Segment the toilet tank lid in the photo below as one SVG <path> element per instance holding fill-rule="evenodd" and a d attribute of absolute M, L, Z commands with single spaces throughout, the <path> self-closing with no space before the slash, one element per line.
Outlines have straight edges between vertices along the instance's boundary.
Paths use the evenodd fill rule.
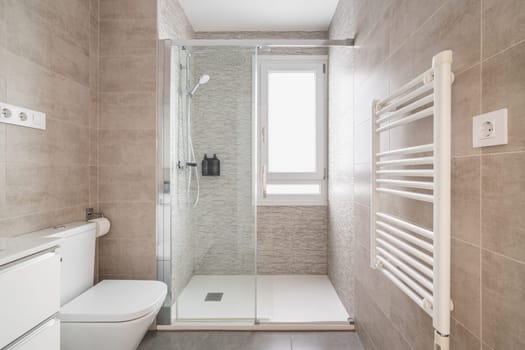
<path fill-rule="evenodd" d="M 167 287 L 165 283 L 158 281 L 146 281 L 104 280 L 63 306 L 60 311 L 60 318 L 62 322 L 123 322 L 137 319 L 159 309 L 165 299 L 167 292 Z"/>

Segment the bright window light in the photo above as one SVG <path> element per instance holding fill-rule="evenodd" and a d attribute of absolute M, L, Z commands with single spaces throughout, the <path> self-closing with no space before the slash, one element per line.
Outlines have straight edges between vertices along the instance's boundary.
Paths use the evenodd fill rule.
<path fill-rule="evenodd" d="M 310 173 L 316 171 L 317 160 L 316 155 L 316 76 L 315 72 L 299 71 L 297 72 L 269 72 L 268 77 L 268 172 L 273 173 Z"/>

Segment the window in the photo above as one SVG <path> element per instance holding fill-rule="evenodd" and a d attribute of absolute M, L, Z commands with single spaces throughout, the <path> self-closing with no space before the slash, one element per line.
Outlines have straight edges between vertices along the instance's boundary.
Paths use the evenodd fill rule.
<path fill-rule="evenodd" d="M 326 63 L 326 57 L 312 56 L 268 56 L 260 58 L 258 63 L 259 75 L 259 99 L 260 103 L 259 128 L 259 162 L 258 205 L 326 205 Z"/>

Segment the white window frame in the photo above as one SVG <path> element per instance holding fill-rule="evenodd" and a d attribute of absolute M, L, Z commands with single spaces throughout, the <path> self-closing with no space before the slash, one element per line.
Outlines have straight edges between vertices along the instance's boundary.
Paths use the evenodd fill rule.
<path fill-rule="evenodd" d="M 257 98 L 259 102 L 258 134 L 258 154 L 257 205 L 262 206 L 292 206 L 327 205 L 327 73 L 328 57 L 316 55 L 270 55 L 257 57 L 257 71 L 258 81 Z M 268 72 L 273 71 L 314 71 L 316 75 L 317 90 L 316 113 L 317 126 L 316 140 L 317 144 L 316 153 L 316 170 L 311 173 L 268 173 Z M 320 193 L 313 195 L 298 194 L 288 195 L 268 194 L 265 187 L 271 184 L 315 184 L 320 186 Z"/>

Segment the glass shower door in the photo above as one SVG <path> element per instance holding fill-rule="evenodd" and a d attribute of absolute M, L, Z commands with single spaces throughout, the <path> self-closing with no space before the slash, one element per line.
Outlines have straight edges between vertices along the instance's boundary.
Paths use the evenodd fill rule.
<path fill-rule="evenodd" d="M 253 102 L 252 63 L 256 56 L 255 48 L 227 47 L 173 47 L 171 53 L 170 141 L 171 167 L 170 181 L 171 185 L 172 291 L 174 306 L 172 317 L 178 323 L 210 321 L 231 322 L 255 322 L 256 228 L 256 210 L 254 197 L 253 160 Z"/>

